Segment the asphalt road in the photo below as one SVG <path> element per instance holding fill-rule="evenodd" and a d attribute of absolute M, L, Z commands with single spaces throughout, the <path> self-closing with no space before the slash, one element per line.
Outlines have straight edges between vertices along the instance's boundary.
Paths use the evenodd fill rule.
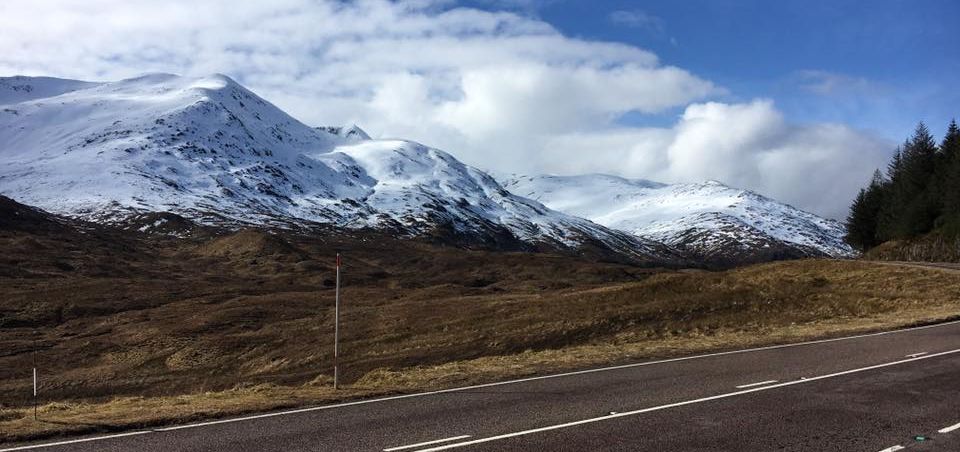
<path fill-rule="evenodd" d="M 131 451 L 413 451 L 417 450 L 576 451 L 590 450 L 657 451 L 841 451 L 924 450 L 960 452 L 960 322 L 884 334 L 653 362 L 434 393 L 258 416 L 129 433 L 114 437 L 89 437 L 59 445 L 29 444 L 0 446 L 0 452 L 12 450 Z"/>

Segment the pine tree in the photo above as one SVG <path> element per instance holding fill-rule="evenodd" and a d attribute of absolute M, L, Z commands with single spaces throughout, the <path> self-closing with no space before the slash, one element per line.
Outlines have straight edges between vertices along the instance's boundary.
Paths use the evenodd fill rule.
<path fill-rule="evenodd" d="M 893 204 L 891 238 L 908 238 L 931 231 L 940 209 L 936 189 L 935 177 L 938 149 L 934 138 L 922 121 L 916 128 L 913 136 L 905 143 L 901 159 L 899 177 L 893 183 L 891 200 Z"/>
<path fill-rule="evenodd" d="M 939 146 L 924 123 L 919 123 L 911 137 L 896 151 L 886 169 L 886 177 L 878 169 L 867 188 L 860 191 L 850 210 L 846 223 L 848 233 L 846 239 L 852 245 L 864 251 L 888 240 L 910 238 L 931 232 L 935 228 L 942 233 L 960 236 L 960 129 L 955 120 L 950 123 L 946 134 Z"/>
<path fill-rule="evenodd" d="M 870 215 L 866 205 L 867 189 L 860 189 L 853 203 L 850 208 L 850 212 L 845 223 L 846 230 L 845 241 L 853 247 L 861 251 L 865 251 L 871 248 L 872 244 L 871 236 L 873 235 L 869 227 L 869 223 L 874 220 Z"/>
<path fill-rule="evenodd" d="M 902 156 L 904 147 L 908 145 L 908 142 L 897 148 L 887 168 L 887 179 L 893 183 L 899 180 L 902 172 L 903 165 Z"/>
<path fill-rule="evenodd" d="M 947 131 L 940 148 L 941 151 L 948 160 L 958 157 L 960 157 L 960 128 L 954 118 L 949 124 Z"/>
<path fill-rule="evenodd" d="M 899 226 L 898 222 L 902 219 L 905 206 L 903 193 L 904 175 L 903 152 L 909 145 L 909 140 L 897 148 L 887 168 L 886 187 L 881 208 L 877 215 L 876 237 L 880 243 L 897 238 Z"/>
<path fill-rule="evenodd" d="M 846 221 L 847 233 L 845 239 L 852 246 L 864 251 L 882 243 L 878 234 L 878 222 L 885 200 L 885 194 L 888 186 L 888 182 L 880 171 L 876 170 L 869 186 L 865 189 L 861 189 L 851 208 L 851 212 Z"/>
<path fill-rule="evenodd" d="M 950 122 L 945 136 L 940 146 L 941 161 L 939 183 L 940 187 L 941 215 L 948 221 L 960 221 L 960 130 L 955 119 Z"/>

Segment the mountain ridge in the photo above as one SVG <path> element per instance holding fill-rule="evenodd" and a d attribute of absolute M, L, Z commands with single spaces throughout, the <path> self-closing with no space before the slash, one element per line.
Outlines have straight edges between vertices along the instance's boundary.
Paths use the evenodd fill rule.
<path fill-rule="evenodd" d="M 182 232 L 193 229 L 183 219 L 210 226 L 309 228 L 318 226 L 385 230 L 398 235 L 434 237 L 438 241 L 511 249 L 592 247 L 647 263 L 727 265 L 777 259 L 811 257 L 849 257 L 855 254 L 843 241 L 841 225 L 747 190 L 734 189 L 717 181 L 673 184 L 601 174 L 573 176 L 510 176 L 498 178 L 461 162 L 449 153 L 404 139 L 373 139 L 357 125 L 308 127 L 224 74 L 194 77 L 155 73 L 114 82 L 86 82 L 45 77 L 0 77 L 0 193 L 55 214 L 102 223 L 115 223 L 148 231 L 158 223 Z"/>
<path fill-rule="evenodd" d="M 359 127 L 310 127 L 295 119 L 226 76 L 184 77 L 168 74 L 149 74 L 112 83 L 58 82 L 76 89 L 49 89 L 53 96 L 32 98 L 2 105 L 0 117 L 0 193 L 50 212 L 102 223 L 116 223 L 150 212 L 169 212 L 209 225 L 263 225 L 273 227 L 308 227 L 319 224 L 354 229 L 388 229 L 402 235 L 438 237 L 510 248 L 599 246 L 643 262 L 679 262 L 683 259 L 669 247 L 568 215 L 506 191 L 494 178 L 440 150 L 406 140 L 373 140 Z M 28 79 L 17 78 L 20 92 L 26 90 Z M 10 92 L 13 83 L 0 84 Z M 0 92 L 1 99 L 13 98 Z"/>
<path fill-rule="evenodd" d="M 820 217 L 748 190 L 737 189 L 714 180 L 698 183 L 667 184 L 643 179 L 631 179 L 605 174 L 588 174 L 573 176 L 535 176 L 509 175 L 500 178 L 504 186 L 518 194 L 539 201 L 552 208 L 589 219 L 597 223 L 648 239 L 663 242 L 706 262 L 721 263 L 728 260 L 749 262 L 789 258 L 816 257 L 852 257 L 856 253 L 843 239 L 845 231 L 840 223 Z"/>

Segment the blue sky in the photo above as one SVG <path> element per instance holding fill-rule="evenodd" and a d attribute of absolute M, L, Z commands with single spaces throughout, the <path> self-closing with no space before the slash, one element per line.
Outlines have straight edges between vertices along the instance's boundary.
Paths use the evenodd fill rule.
<path fill-rule="evenodd" d="M 223 72 L 303 122 L 313 125 L 358 124 L 375 138 L 408 138 L 449 152 L 466 163 L 499 174 L 564 174 L 603 173 L 668 182 L 695 182 L 711 179 L 750 189 L 825 216 L 843 218 L 853 197 L 922 119 L 939 135 L 960 106 L 958 90 L 960 0 L 893 1 L 701 0 L 598 1 L 578 0 L 475 0 L 459 3 L 448 0 L 275 0 L 268 2 L 153 0 L 0 2 L 0 76 L 20 74 L 111 81 L 157 71 L 196 77 Z"/>
<path fill-rule="evenodd" d="M 803 1 L 799 0 L 661 0 L 627 1 L 556 0 L 552 1 L 477 1 L 463 3 L 492 10 L 509 8 L 538 17 L 570 36 L 627 43 L 656 52 L 664 64 L 679 66 L 730 90 L 725 100 L 736 101 L 759 97 L 771 98 L 786 115 L 796 121 L 830 121 L 873 130 L 892 140 L 903 140 L 922 119 L 939 135 L 960 105 L 960 0 Z M 661 123 L 667 119 L 632 115 L 630 121 Z"/>

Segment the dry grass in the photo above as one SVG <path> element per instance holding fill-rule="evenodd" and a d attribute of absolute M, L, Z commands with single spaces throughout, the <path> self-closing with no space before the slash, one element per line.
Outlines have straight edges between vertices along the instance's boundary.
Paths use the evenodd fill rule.
<path fill-rule="evenodd" d="M 302 384 L 332 369 L 333 255 L 338 249 L 346 253 L 344 276 L 343 345 L 348 382 L 377 367 L 432 364 L 512 351 L 502 347 L 491 347 L 484 331 L 468 325 L 497 307 L 490 301 L 535 298 L 571 287 L 588 287 L 643 278 L 653 270 L 546 254 L 481 252 L 392 239 L 319 237 L 266 237 L 265 233 L 247 231 L 223 237 L 178 241 L 150 241 L 121 237 L 27 236 L 41 247 L 20 247 L 23 235 L 6 238 L 0 230 L 0 245 L 7 253 L 0 260 L 0 402 L 17 407 L 28 403 L 32 350 L 38 350 L 43 395 L 48 400 L 104 400 L 118 396 L 151 396 L 226 390 L 238 384 Z M 58 260 L 74 270 L 58 270 Z"/>
<path fill-rule="evenodd" d="M 900 240 L 892 240 L 881 244 L 865 253 L 868 259 L 893 261 L 960 262 L 960 234 L 955 230 L 949 231 L 945 228 L 915 238 Z M 955 223 L 954 228 L 958 227 Z"/>
<path fill-rule="evenodd" d="M 34 420 L 31 409 L 0 409 L 0 442 L 33 439 L 70 434 L 116 431 L 179 423 L 286 408 L 332 403 L 360 398 L 447 388 L 629 361 L 800 341 L 831 336 L 907 326 L 956 317 L 956 307 L 944 307 L 906 315 L 902 312 L 890 313 L 856 321 L 844 320 L 818 322 L 781 328 L 762 328 L 756 331 L 717 331 L 711 335 L 692 334 L 637 342 L 577 346 L 554 350 L 532 351 L 511 355 L 487 357 L 432 366 L 395 369 L 375 369 L 347 387 L 334 391 L 329 377 L 322 375 L 315 381 L 299 386 L 283 386 L 264 384 L 221 391 L 162 397 L 122 397 L 99 403 L 71 402 L 48 403 L 39 407 L 39 420 Z"/>
<path fill-rule="evenodd" d="M 219 292 L 205 285 L 205 279 L 195 277 L 190 298 L 149 304 L 131 312 L 123 309 L 73 319 L 52 327 L 51 346 L 46 351 L 73 366 L 47 378 L 58 401 L 43 406 L 39 423 L 21 401 L 0 409 L 0 441 L 59 434 L 124 429 L 399 392 L 419 391 L 646 359 L 778 343 L 897 327 L 953 318 L 960 314 L 960 276 L 956 272 L 853 261 L 804 260 L 759 265 L 722 272 L 685 271 L 652 273 L 614 264 L 601 264 L 541 255 L 489 253 L 411 247 L 400 257 L 371 253 L 354 272 L 359 280 L 345 291 L 351 304 L 344 317 L 347 389 L 335 393 L 329 389 L 328 348 L 315 346 L 329 342 L 329 311 L 317 316 L 316 303 L 331 295 L 318 274 L 314 286 L 285 279 L 292 263 L 263 260 L 258 265 L 280 265 L 280 272 L 270 277 L 243 276 L 244 285 L 222 276 Z M 8 372 L 0 387 L 9 394 L 25 392 L 29 381 Z M 24 341 L 22 329 L 0 330 L 0 342 Z M 404 273 L 411 260 L 438 271 L 432 274 Z M 24 363 L 25 353 L 0 356 L 0 363 Z M 293 249 L 309 257 L 318 251 L 299 241 Z M 155 296 L 171 289 L 152 288 L 142 297 Z M 142 282 L 128 283 L 137 288 L 151 287 Z"/>

